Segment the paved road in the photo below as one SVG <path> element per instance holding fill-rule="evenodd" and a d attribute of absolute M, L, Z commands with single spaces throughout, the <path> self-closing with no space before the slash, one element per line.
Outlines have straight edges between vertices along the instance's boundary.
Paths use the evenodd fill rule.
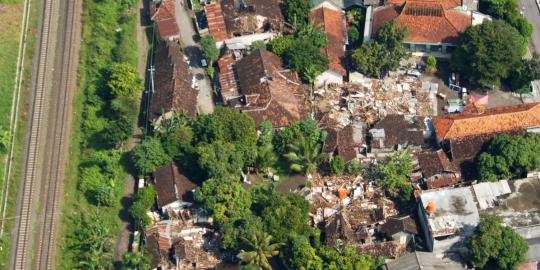
<path fill-rule="evenodd" d="M 76 80 L 76 65 L 78 61 L 78 41 L 80 33 L 80 16 L 81 2 L 77 0 L 41 0 L 40 12 L 39 40 L 37 44 L 30 90 L 30 117 L 25 144 L 24 168 L 17 197 L 17 211 L 13 232 L 9 269 L 53 269 L 54 265 L 58 219 L 68 147 L 72 99 Z"/>
<path fill-rule="evenodd" d="M 199 85 L 198 106 L 201 113 L 207 114 L 213 112 L 214 106 L 211 83 L 205 75 L 204 77 L 204 69 L 200 66 L 201 54 L 199 47 L 195 39 L 197 35 L 195 30 L 190 12 L 187 7 L 184 0 L 176 0 L 176 14 L 177 22 L 180 32 L 180 41 L 184 47 L 184 51 L 190 61 L 190 67 L 192 67 L 192 71 L 199 80 Z"/>
<path fill-rule="evenodd" d="M 536 0 L 518 0 L 519 5 L 521 10 L 523 11 L 525 16 L 533 26 L 533 31 L 529 47 L 530 52 L 528 53 L 527 58 L 533 57 L 531 52 L 535 52 L 540 54 L 540 11 L 536 2 Z M 536 89 L 540 89 L 540 81 L 533 82 Z M 540 101 L 540 96 L 538 96 L 531 101 Z"/>

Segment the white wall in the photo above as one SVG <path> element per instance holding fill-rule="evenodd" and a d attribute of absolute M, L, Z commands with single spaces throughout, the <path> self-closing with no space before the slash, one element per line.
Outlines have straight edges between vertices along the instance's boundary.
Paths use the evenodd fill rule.
<path fill-rule="evenodd" d="M 343 84 L 343 76 L 340 74 L 332 70 L 327 70 L 320 75 L 316 78 L 314 84 L 316 88 L 324 87 L 330 83 Z"/>

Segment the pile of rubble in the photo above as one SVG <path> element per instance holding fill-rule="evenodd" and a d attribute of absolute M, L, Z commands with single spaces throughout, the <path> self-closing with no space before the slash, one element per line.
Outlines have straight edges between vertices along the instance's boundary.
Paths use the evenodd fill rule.
<path fill-rule="evenodd" d="M 402 74 L 397 74 L 387 77 L 381 80 L 362 77 L 355 80 L 351 83 L 340 86 L 335 86 L 324 89 L 317 89 L 315 92 L 315 104 L 318 112 L 323 114 L 327 113 L 342 126 L 346 126 L 354 120 L 358 120 L 370 124 L 374 123 L 387 115 L 393 114 L 427 116 L 435 115 L 436 109 L 436 94 L 438 90 L 438 85 L 434 83 L 419 80 L 413 77 Z"/>

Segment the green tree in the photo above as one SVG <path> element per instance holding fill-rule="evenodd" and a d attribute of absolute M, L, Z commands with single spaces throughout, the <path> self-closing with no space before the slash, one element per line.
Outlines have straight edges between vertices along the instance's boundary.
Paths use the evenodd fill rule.
<path fill-rule="evenodd" d="M 248 245 L 247 250 L 239 253 L 238 256 L 242 261 L 248 264 L 254 264 L 259 266 L 263 269 L 272 269 L 268 261 L 268 259 L 279 254 L 279 247 L 284 244 L 279 242 L 273 244 L 272 236 L 262 231 L 258 231 L 250 236 L 249 239 L 244 237 L 240 238 Z"/>
<path fill-rule="evenodd" d="M 136 222 L 136 224 L 139 224 L 143 226 L 150 225 L 151 221 L 148 215 L 146 214 L 150 208 L 154 205 L 156 195 L 154 187 L 150 186 L 151 187 L 146 187 L 138 189 L 133 199 L 133 203 L 128 210 L 130 214 Z"/>
<path fill-rule="evenodd" d="M 382 76 L 386 70 L 388 66 L 388 59 L 390 54 L 387 48 L 383 45 L 374 41 L 367 41 L 369 42 L 364 42 L 360 48 L 354 50 L 351 56 L 351 63 L 354 69 L 360 72 L 369 76 L 376 77 Z"/>
<path fill-rule="evenodd" d="M 211 144 L 201 143 L 194 149 L 198 157 L 197 162 L 200 169 L 206 172 L 207 178 L 218 178 L 239 175 L 243 167 L 244 162 L 242 154 L 233 144 L 221 141 L 216 141 Z"/>
<path fill-rule="evenodd" d="M 154 137 L 146 137 L 141 143 L 134 147 L 132 151 L 132 157 L 136 168 L 140 175 L 147 175 L 155 171 L 157 167 L 164 165 L 171 160 L 170 156 L 166 154 L 162 147 L 159 139 Z"/>
<path fill-rule="evenodd" d="M 479 174 L 481 181 L 494 181 L 500 178 L 519 177 L 523 176 L 529 171 L 540 168 L 540 134 L 530 133 L 524 136 L 511 136 L 504 134 L 498 136 L 489 142 L 487 149 L 485 153 L 480 154 L 477 164 Z"/>
<path fill-rule="evenodd" d="M 426 64 L 428 67 L 435 68 L 437 64 L 437 62 L 436 58 L 432 56 L 428 56 L 426 62 Z"/>
<path fill-rule="evenodd" d="M 73 244 L 69 246 L 70 249 L 78 251 L 75 259 L 78 263 L 81 269 L 107 270 L 113 262 L 111 254 L 112 248 L 112 236 L 108 228 L 103 219 L 102 219 L 98 210 L 94 212 L 86 213 L 82 213 L 75 225 L 75 231 L 78 232 L 72 242 Z"/>
<path fill-rule="evenodd" d="M 321 152 L 320 154 L 321 146 L 319 143 L 315 143 L 302 137 L 301 136 L 298 140 L 288 145 L 289 152 L 284 154 L 284 158 L 288 161 L 290 170 L 295 172 L 299 172 L 303 173 L 308 174 L 316 173 L 318 164 L 321 159 Z"/>
<path fill-rule="evenodd" d="M 287 196 L 272 190 L 267 190 L 252 195 L 253 199 L 253 203 L 252 208 L 255 214 L 261 217 L 265 231 L 271 234 L 277 241 L 286 242 L 288 238 L 297 235 L 310 235 L 311 229 L 308 224 L 309 214 L 309 204 L 301 195 L 294 194 Z"/>
<path fill-rule="evenodd" d="M 280 57 L 284 55 L 284 53 L 288 51 L 292 46 L 295 41 L 294 37 L 291 35 L 287 35 L 289 36 L 279 36 L 271 39 L 268 44 L 267 46 L 269 50 Z"/>
<path fill-rule="evenodd" d="M 116 201 L 115 191 L 114 190 L 113 185 L 112 187 L 110 183 L 100 183 L 95 190 L 95 200 L 100 204 L 98 205 L 109 206 L 113 206 Z"/>
<path fill-rule="evenodd" d="M 288 150 L 288 145 L 292 144 L 301 138 L 308 140 L 310 144 L 320 144 L 324 141 L 326 137 L 325 133 L 320 130 L 317 125 L 317 122 L 311 119 L 306 119 L 294 123 L 285 128 L 278 131 L 273 138 L 273 144 L 278 154 L 285 154 Z"/>
<path fill-rule="evenodd" d="M 318 255 L 323 259 L 324 265 L 323 269 L 350 270 L 370 270 L 377 269 L 375 260 L 369 256 L 365 255 L 361 255 L 356 252 L 352 247 L 346 247 L 340 250 L 332 248 L 326 247 L 321 247 L 318 251 Z"/>
<path fill-rule="evenodd" d="M 345 169 L 345 165 L 343 159 L 338 155 L 337 155 L 331 160 L 330 165 L 330 170 L 331 174 L 336 175 L 342 175 Z"/>
<path fill-rule="evenodd" d="M 286 19 L 286 21 L 294 26 L 299 26 L 306 23 L 307 14 L 308 14 L 311 8 L 311 4 L 310 0 L 286 0 L 282 2 L 282 7 L 283 13 Z"/>
<path fill-rule="evenodd" d="M 311 270 L 323 270 L 323 262 L 321 258 L 317 255 L 317 250 L 311 246 L 308 238 L 302 235 L 300 235 L 291 239 L 285 253 L 285 261 L 290 269 Z"/>
<path fill-rule="evenodd" d="M 200 42 L 201 44 L 202 53 L 204 58 L 208 60 L 210 66 L 219 58 L 219 54 L 220 54 L 219 50 L 216 46 L 216 43 L 214 39 L 211 35 L 206 35 L 202 37 Z"/>
<path fill-rule="evenodd" d="M 516 68 L 512 70 L 509 78 L 510 86 L 513 92 L 520 93 L 527 93 L 531 92 L 530 85 L 531 81 L 540 79 L 540 58 L 538 54 L 534 53 L 532 59 L 523 59 L 520 64 L 518 64 Z"/>
<path fill-rule="evenodd" d="M 488 262 L 492 261 L 496 262 L 500 269 L 506 269 L 511 270 L 516 269 L 517 265 L 524 261 L 528 246 L 526 241 L 513 230 L 508 227 L 503 227 L 499 217 L 488 215 L 482 215 L 480 222 L 475 230 L 474 234 L 468 238 L 467 243 L 471 256 L 469 257 L 472 264 L 478 267 L 483 268 Z"/>
<path fill-rule="evenodd" d="M 259 130 L 260 134 L 257 140 L 257 157 L 256 164 L 258 168 L 264 169 L 273 166 L 277 160 L 277 157 L 273 148 L 272 141 L 273 135 L 272 133 L 273 129 L 271 123 L 265 120 L 261 122 Z"/>
<path fill-rule="evenodd" d="M 123 268 L 124 270 L 139 269 L 150 269 L 150 257 L 144 255 L 140 252 L 127 252 L 122 255 Z"/>
<path fill-rule="evenodd" d="M 403 50 L 402 42 L 408 34 L 408 31 L 406 27 L 398 27 L 395 21 L 391 21 L 383 26 L 382 28 L 378 30 L 375 36 L 375 40 L 379 43 L 382 44 L 391 52 Z"/>
<path fill-rule="evenodd" d="M 250 213 L 251 200 L 250 193 L 245 190 L 239 182 L 231 179 L 226 178 L 222 179 L 210 179 L 204 182 L 202 186 L 197 189 L 195 193 L 195 197 L 196 201 L 202 204 L 204 208 L 212 214 L 215 221 L 222 224 L 230 220 L 234 220 L 248 216 Z"/>
<path fill-rule="evenodd" d="M 125 63 L 116 63 L 111 66 L 108 70 L 108 78 L 107 85 L 112 93 L 116 96 L 124 96 L 130 98 L 135 97 L 143 87 L 142 80 L 139 75 L 135 67 L 129 64 Z"/>
<path fill-rule="evenodd" d="M 261 40 L 256 40 L 258 41 L 254 41 L 251 45 L 250 48 L 252 51 L 261 50 L 266 50 L 266 46 L 265 42 Z"/>
<path fill-rule="evenodd" d="M 363 167 L 361 163 L 357 160 L 353 160 L 349 162 L 346 167 L 346 172 L 351 175 L 356 175 L 360 173 L 362 171 Z"/>
<path fill-rule="evenodd" d="M 211 78 L 213 78 L 213 77 L 215 73 L 214 67 L 213 66 L 209 66 L 204 69 L 204 71 L 205 75 Z"/>
<path fill-rule="evenodd" d="M 239 251 L 242 246 L 241 236 L 246 236 L 251 235 L 256 232 L 261 230 L 262 226 L 262 221 L 258 216 L 252 215 L 247 215 L 244 217 L 238 218 L 234 220 L 229 220 L 222 224 L 219 229 L 221 236 L 221 244 L 222 248 L 231 250 L 235 252 Z"/>
<path fill-rule="evenodd" d="M 309 23 L 301 26 L 298 31 L 295 35 L 297 38 L 297 40 L 306 41 L 318 48 L 322 48 L 326 46 L 328 41 L 327 42 L 326 33 L 321 29 L 322 28 L 317 26 L 313 23 Z"/>
<path fill-rule="evenodd" d="M 308 81 L 307 74 L 312 75 L 309 77 L 317 76 L 323 72 L 327 70 L 329 62 L 325 55 L 321 52 L 319 47 L 315 46 L 310 40 L 300 40 L 296 42 L 285 52 L 284 57 L 288 66 L 293 70 L 299 73 L 303 80 Z"/>
<path fill-rule="evenodd" d="M 412 192 L 411 182 L 410 184 L 409 176 L 412 170 L 412 159 L 410 156 L 410 151 L 402 150 L 388 157 L 386 161 L 380 167 L 380 171 L 382 175 L 378 182 L 391 196 L 398 197 L 407 201 L 409 200 Z"/>
<path fill-rule="evenodd" d="M 359 32 L 358 28 L 359 27 L 352 25 L 348 31 L 348 35 L 349 45 L 354 48 L 358 46 L 361 42 L 360 32 Z"/>
<path fill-rule="evenodd" d="M 504 22 L 500 20 L 490 21 L 485 20 L 482 24 L 470 27 L 462 34 L 460 44 L 453 54 L 451 60 L 451 68 L 460 73 L 471 83 L 483 87 L 492 87 L 500 84 L 500 80 L 507 78 L 511 70 L 515 68 L 520 62 L 522 57 L 525 52 L 525 47 L 522 39 L 517 30 Z"/>

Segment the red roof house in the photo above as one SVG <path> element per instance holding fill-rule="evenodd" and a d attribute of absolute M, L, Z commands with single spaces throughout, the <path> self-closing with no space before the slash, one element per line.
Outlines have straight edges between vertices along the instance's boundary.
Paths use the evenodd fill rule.
<path fill-rule="evenodd" d="M 162 39 L 169 40 L 179 39 L 179 31 L 178 26 L 176 21 L 175 4 L 174 0 L 163 0 L 158 3 L 154 3 L 151 5 L 152 9 L 151 14 L 151 20 L 155 22 L 155 26 L 157 30 L 158 34 Z"/>
<path fill-rule="evenodd" d="M 374 34 L 383 26 L 394 19 L 399 27 L 406 27 L 408 30 L 408 35 L 403 42 L 407 43 L 428 44 L 442 44 L 455 45 L 459 40 L 459 35 L 465 31 L 472 23 L 473 20 L 472 13 L 454 9 L 461 5 L 461 1 L 451 0 L 445 0 L 441 1 L 433 0 L 390 0 L 387 5 L 375 9 L 373 12 L 372 33 Z"/>

